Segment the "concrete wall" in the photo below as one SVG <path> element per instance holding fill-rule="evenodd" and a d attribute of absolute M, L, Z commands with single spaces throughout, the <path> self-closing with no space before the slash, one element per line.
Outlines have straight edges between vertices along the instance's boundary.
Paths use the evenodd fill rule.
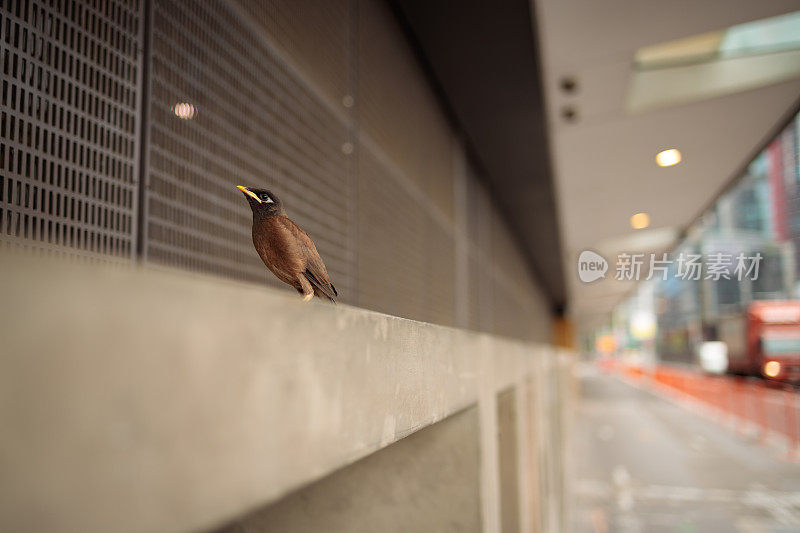
<path fill-rule="evenodd" d="M 479 480 L 480 476 L 479 437 L 479 422 L 477 408 L 471 407 L 417 432 L 371 455 L 238 520 L 221 529 L 217 533 L 295 532 L 300 533 L 328 532 L 354 533 L 428 531 L 481 531 Z"/>
<path fill-rule="evenodd" d="M 4 436 L 0 441 L 0 531 L 199 531 L 230 525 L 254 532 L 279 523 L 284 531 L 313 529 L 323 523 L 343 530 L 397 523 L 397 530 L 560 531 L 563 520 L 561 475 L 563 467 L 561 422 L 568 396 L 565 358 L 546 346 L 407 320 L 351 307 L 302 302 L 296 295 L 256 285 L 185 273 L 96 265 L 0 252 L 0 290 L 4 305 L 0 323 L 0 424 Z"/>
<path fill-rule="evenodd" d="M 524 451 L 519 449 L 516 404 L 516 390 L 512 388 L 498 393 L 497 406 L 498 448 L 498 466 L 500 485 L 501 517 L 501 532 L 520 532 L 520 504 L 519 500 L 520 472 L 519 454 Z"/>

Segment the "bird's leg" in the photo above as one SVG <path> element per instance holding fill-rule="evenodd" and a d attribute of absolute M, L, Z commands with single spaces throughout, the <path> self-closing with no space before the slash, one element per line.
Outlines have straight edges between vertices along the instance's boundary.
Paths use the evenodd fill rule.
<path fill-rule="evenodd" d="M 302 290 L 303 297 L 303 301 L 307 302 L 311 300 L 314 296 L 314 290 L 311 284 L 303 274 L 298 274 L 297 279 L 301 286 Z"/>

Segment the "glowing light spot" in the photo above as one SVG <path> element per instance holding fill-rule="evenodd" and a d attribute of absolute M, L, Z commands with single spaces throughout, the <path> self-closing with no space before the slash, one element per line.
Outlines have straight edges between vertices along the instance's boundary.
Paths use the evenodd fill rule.
<path fill-rule="evenodd" d="M 189 120 L 193 119 L 196 113 L 196 109 L 191 103 L 182 102 L 176 103 L 173 107 L 174 115 L 183 120 Z"/>
<path fill-rule="evenodd" d="M 610 334 L 605 334 L 599 336 L 596 340 L 595 346 L 596 350 L 602 354 L 608 355 L 612 353 L 616 350 L 617 346 L 616 338 Z"/>
<path fill-rule="evenodd" d="M 764 373 L 767 377 L 771 377 L 773 378 L 777 376 L 780 372 L 781 368 L 781 364 L 777 361 L 768 361 L 764 366 Z"/>
<path fill-rule="evenodd" d="M 672 148 L 674 149 L 669 149 L 659 152 L 656 156 L 656 161 L 659 166 L 664 167 L 672 166 L 680 163 L 682 159 L 681 154 L 679 150 Z"/>
<path fill-rule="evenodd" d="M 655 315 L 651 313 L 643 311 L 639 311 L 634 313 L 630 320 L 630 330 L 632 335 L 639 340 L 646 340 L 653 339 L 655 336 L 657 327 Z"/>
<path fill-rule="evenodd" d="M 630 217 L 630 224 L 633 229 L 642 229 L 647 228 L 650 224 L 650 219 L 648 213 L 637 213 Z"/>

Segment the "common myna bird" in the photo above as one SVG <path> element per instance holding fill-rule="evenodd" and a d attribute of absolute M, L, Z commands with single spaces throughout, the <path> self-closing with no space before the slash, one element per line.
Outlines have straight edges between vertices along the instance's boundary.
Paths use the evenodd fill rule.
<path fill-rule="evenodd" d="M 241 186 L 237 186 L 249 202 L 253 215 L 252 236 L 255 249 L 269 270 L 282 281 L 292 286 L 303 295 L 303 301 L 308 301 L 315 296 L 335 302 L 338 292 L 331 282 L 326 268 L 311 238 L 287 216 L 282 203 L 274 194 L 267 190 Z"/>

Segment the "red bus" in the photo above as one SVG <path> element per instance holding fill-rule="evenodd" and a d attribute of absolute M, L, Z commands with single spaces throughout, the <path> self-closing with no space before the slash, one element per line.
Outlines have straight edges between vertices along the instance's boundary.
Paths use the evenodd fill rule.
<path fill-rule="evenodd" d="M 719 319 L 717 327 L 718 338 L 727 344 L 728 372 L 737 374 L 758 375 L 775 381 L 800 381 L 800 301 L 755 301 L 750 304 L 744 316 L 738 315 Z"/>

